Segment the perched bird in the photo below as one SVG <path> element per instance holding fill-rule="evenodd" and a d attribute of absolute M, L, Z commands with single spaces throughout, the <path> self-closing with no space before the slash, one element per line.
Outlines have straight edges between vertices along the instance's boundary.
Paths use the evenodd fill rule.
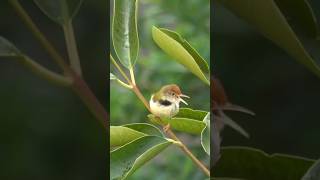
<path fill-rule="evenodd" d="M 163 86 L 158 92 L 157 92 L 153 94 L 152 95 L 150 100 L 149 103 L 151 111 L 155 116 L 161 117 L 170 118 L 176 115 L 179 111 L 179 105 L 181 101 L 187 105 L 189 105 L 180 97 L 184 97 L 188 98 L 190 97 L 183 94 L 182 95 L 180 88 L 175 84 L 171 84 Z"/>

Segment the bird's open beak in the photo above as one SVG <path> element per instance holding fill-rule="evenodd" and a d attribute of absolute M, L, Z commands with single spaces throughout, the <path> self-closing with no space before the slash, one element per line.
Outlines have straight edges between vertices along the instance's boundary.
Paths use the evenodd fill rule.
<path fill-rule="evenodd" d="M 187 105 L 189 104 L 184 100 L 180 97 L 182 97 L 191 98 L 189 96 L 182 94 L 179 96 L 180 101 Z"/>

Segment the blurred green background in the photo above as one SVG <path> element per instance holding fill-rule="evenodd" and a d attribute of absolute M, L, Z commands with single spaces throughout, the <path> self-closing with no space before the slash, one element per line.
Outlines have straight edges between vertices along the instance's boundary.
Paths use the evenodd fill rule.
<path fill-rule="evenodd" d="M 0 58 L 0 174 L 0 179 L 31 179 L 62 180 L 77 179 L 81 180 L 96 179 L 106 179 L 107 168 L 106 163 L 108 152 L 106 148 L 108 144 L 105 131 L 100 124 L 89 112 L 76 95 L 68 89 L 56 86 L 36 76 L 16 62 L 9 59 Z M 106 57 L 108 32 L 107 14 L 107 0 L 84 1 L 80 10 L 73 22 L 83 71 L 84 78 L 104 106 L 108 106 L 108 62 Z M 7 1 L 0 1 L 0 35 L 11 41 L 22 51 L 32 57 L 41 64 L 57 72 L 60 70 L 20 20 Z M 32 1 L 20 1 L 39 27 L 48 37 L 63 56 L 67 58 L 62 28 L 46 17 Z"/>
<path fill-rule="evenodd" d="M 212 35 L 213 57 L 214 61 L 210 64 L 214 64 L 213 72 L 223 83 L 231 102 L 248 108 L 255 112 L 256 116 L 252 117 L 237 113 L 227 113 L 251 134 L 250 139 L 246 139 L 230 128 L 226 128 L 223 134 L 223 141 L 222 145 L 234 145 L 249 146 L 261 149 L 269 153 L 285 153 L 318 159 L 320 156 L 320 133 L 319 129 L 320 125 L 319 109 L 320 95 L 320 80 L 303 66 L 296 61 L 281 49 L 258 33 L 255 29 L 223 7 L 219 4 L 215 2 L 214 13 L 212 20 Z M 315 11 L 317 18 L 320 19 L 320 3 L 315 0 L 310 0 L 311 5 Z M 320 55 L 313 55 L 319 65 L 320 59 Z"/>
<path fill-rule="evenodd" d="M 181 0 L 169 1 L 153 0 L 155 1 L 143 0 L 139 0 L 138 28 L 140 41 L 140 53 L 139 58 L 135 67 L 136 81 L 145 97 L 149 100 L 151 94 L 159 90 L 163 85 L 168 84 L 175 83 L 179 85 L 183 92 L 192 98 L 187 100 L 190 108 L 209 111 L 210 104 L 209 95 L 209 87 L 200 80 L 181 65 L 174 61 L 159 48 L 156 45 L 152 39 L 151 32 L 152 26 L 167 28 L 175 31 L 181 34 L 209 63 L 210 55 L 210 10 L 209 1 L 203 1 L 191 0 L 185 1 Z M 172 146 L 161 153 L 154 159 L 149 162 L 135 173 L 130 179 L 151 179 L 155 180 L 172 179 L 182 180 L 187 179 L 205 179 L 202 171 L 197 168 L 188 157 L 183 154 L 179 148 Z M 111 125 L 120 125 L 129 123 L 144 122 L 148 122 L 147 118 L 148 112 L 133 92 L 126 89 L 114 82 L 110 88 L 110 107 Z M 193 136 L 182 133 L 177 133 L 196 155 L 208 165 L 209 157 L 204 152 L 200 144 L 200 137 Z M 115 68 L 111 66 L 111 72 L 117 72 Z"/>

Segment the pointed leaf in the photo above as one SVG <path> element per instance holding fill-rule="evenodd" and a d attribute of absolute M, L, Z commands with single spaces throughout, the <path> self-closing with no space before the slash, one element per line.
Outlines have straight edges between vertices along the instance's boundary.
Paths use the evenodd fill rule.
<path fill-rule="evenodd" d="M 208 85 L 210 85 L 210 83 L 205 75 L 209 73 L 209 68 L 207 63 L 206 62 L 199 54 L 195 49 L 191 47 L 189 43 L 185 40 L 178 34 L 172 31 L 165 29 L 160 29 L 156 27 L 152 27 L 152 35 L 153 39 L 160 48 L 166 53 L 179 63 L 186 67 L 189 70 Z"/>
<path fill-rule="evenodd" d="M 210 156 L 210 113 L 207 113 L 207 114 L 203 120 L 203 121 L 206 125 L 204 129 L 202 130 L 201 135 L 201 144 L 205 152 Z"/>
<path fill-rule="evenodd" d="M 144 123 L 131 123 L 133 124 L 129 124 L 123 125 L 123 127 L 127 127 L 134 130 L 141 132 L 148 135 L 152 135 L 161 137 L 165 137 L 164 136 L 160 129 L 159 129 L 153 125 L 152 124 Z"/>
<path fill-rule="evenodd" d="M 181 117 L 193 119 L 201 121 L 205 118 L 208 113 L 208 112 L 200 110 L 194 110 L 190 108 L 180 108 L 178 114 L 174 117 Z"/>
<path fill-rule="evenodd" d="M 110 153 L 110 179 L 124 179 L 128 177 L 135 171 L 148 161 L 154 157 L 162 151 L 172 143 L 172 141 L 168 141 L 167 139 L 156 136 L 145 136 L 140 138 L 117 149 L 111 152 Z"/>
<path fill-rule="evenodd" d="M 305 66 L 316 75 L 320 78 L 320 69 L 318 65 L 310 55 L 305 49 L 295 33 L 292 29 L 279 8 L 276 3 L 272 0 L 247 0 L 241 1 L 219 0 L 226 7 L 237 15 L 245 20 L 252 25 L 266 37 L 272 41 L 277 45 L 283 49 L 294 58 Z"/>
<path fill-rule="evenodd" d="M 137 131 L 127 127 L 117 126 L 110 126 L 110 145 L 111 147 L 124 145 L 125 144 L 137 139 L 138 138 L 142 137 L 147 135 L 147 134 Z"/>
<path fill-rule="evenodd" d="M 63 25 L 72 20 L 72 19 L 76 14 L 80 8 L 81 5 L 83 0 L 35 0 L 34 1 L 36 4 L 43 12 L 45 14 L 51 19 L 57 23 L 61 25 Z"/>
<path fill-rule="evenodd" d="M 276 154 L 270 155 L 260 150 L 252 148 L 242 147 L 222 147 L 222 153 L 221 158 L 218 162 L 213 169 L 213 175 L 220 177 L 227 177 L 248 179 L 271 180 L 299 180 L 307 170 L 314 162 L 314 160 L 304 158 L 300 157 L 287 155 L 283 154 Z"/>
<path fill-rule="evenodd" d="M 163 125 L 165 125 L 169 123 L 171 128 L 176 130 L 192 134 L 199 135 L 200 135 L 202 131 L 205 127 L 206 126 L 204 122 L 198 120 L 186 118 L 177 117 L 169 119 L 167 118 L 159 119 L 154 116 L 155 115 L 149 114 L 148 117 L 151 122 Z"/>
<path fill-rule="evenodd" d="M 114 49 L 120 61 L 123 65 L 129 69 L 133 68 L 134 65 L 137 60 L 139 51 L 139 43 L 137 27 L 137 11 L 138 5 L 137 0 L 115 0 L 114 3 L 114 12 L 112 28 L 112 38 Z"/>
<path fill-rule="evenodd" d="M 311 167 L 303 177 L 301 180 L 319 180 L 320 178 L 320 160 L 318 160 L 318 161 L 314 163 Z"/>
<path fill-rule="evenodd" d="M 21 56 L 21 52 L 10 42 L 6 39 L 0 36 L 0 57 L 14 57 Z"/>

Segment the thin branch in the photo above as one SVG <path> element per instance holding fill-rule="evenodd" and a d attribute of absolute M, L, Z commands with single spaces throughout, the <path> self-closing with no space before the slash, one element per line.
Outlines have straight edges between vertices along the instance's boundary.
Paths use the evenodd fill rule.
<path fill-rule="evenodd" d="M 65 37 L 66 44 L 69 58 L 71 66 L 79 76 L 80 75 L 81 77 L 82 73 L 81 66 L 78 52 L 75 39 L 74 32 L 72 24 L 72 22 L 71 20 L 67 22 L 63 25 L 63 29 Z"/>
<path fill-rule="evenodd" d="M 9 0 L 9 2 L 13 7 L 17 13 L 26 25 L 31 31 L 33 34 L 39 41 L 44 47 L 49 54 L 58 65 L 63 69 L 65 73 L 68 73 L 68 66 L 64 61 L 63 59 L 56 50 L 47 39 L 45 36 L 39 29 L 35 24 L 27 13 L 23 8 L 19 2 L 18 0 Z"/>
<path fill-rule="evenodd" d="M 130 70 L 130 75 L 132 83 L 134 86 L 136 85 L 134 73 L 133 67 L 131 68 L 130 68 L 129 72 Z"/>
<path fill-rule="evenodd" d="M 119 84 L 126 88 L 131 89 L 134 87 L 131 85 L 129 85 L 125 83 L 119 79 L 117 79 L 119 78 L 115 79 Z"/>
<path fill-rule="evenodd" d="M 67 87 L 72 85 L 72 78 L 70 77 L 66 77 L 64 76 L 51 71 L 39 64 L 27 56 L 23 55 L 25 56 L 21 56 L 18 60 L 27 67 L 33 72 L 43 78 L 49 81 L 62 86 L 67 86 Z"/>
<path fill-rule="evenodd" d="M 9 1 L 23 21 L 31 31 L 33 34 L 40 42 L 45 48 L 53 59 L 63 70 L 66 75 L 71 77 L 73 81 L 72 86 L 74 91 L 80 98 L 96 118 L 96 119 L 100 121 L 105 129 L 108 130 L 108 114 L 102 105 L 90 89 L 84 80 L 67 65 L 64 60 L 59 54 L 53 46 L 46 38 L 41 32 L 38 28 L 33 22 L 32 20 L 17 0 L 9 0 Z"/>

